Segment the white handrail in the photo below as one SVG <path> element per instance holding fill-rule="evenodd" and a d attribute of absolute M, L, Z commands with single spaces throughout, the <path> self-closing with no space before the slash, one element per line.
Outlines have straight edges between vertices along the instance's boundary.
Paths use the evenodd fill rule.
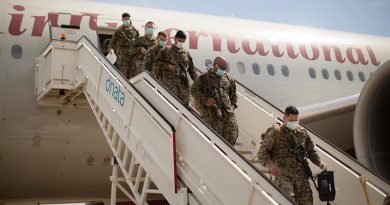
<path fill-rule="evenodd" d="M 176 168 L 175 129 L 141 93 L 136 89 L 110 64 L 106 60 L 94 46 L 84 37 L 77 42 L 53 41 L 38 59 L 37 74 L 36 84 L 41 92 L 37 92 L 37 100 L 43 102 L 48 98 L 45 94 L 54 89 L 63 89 L 72 90 L 81 87 L 85 94 L 111 148 L 137 203 L 145 203 L 147 193 L 162 193 L 170 204 L 177 204 L 178 198 Z M 146 183 L 150 177 L 159 190 L 151 189 Z M 133 186 L 133 174 L 138 172 L 136 182 Z M 75 82 L 73 85 L 64 84 L 65 80 Z M 138 194 L 138 187 L 143 186 L 142 194 Z M 141 178 L 145 178 L 145 182 L 141 184 Z M 43 83 L 49 79 L 50 83 Z M 143 172 L 147 173 L 144 177 Z"/>
<path fill-rule="evenodd" d="M 174 97 L 159 84 L 152 77 L 146 73 L 142 73 L 130 80 L 134 86 L 143 93 L 148 100 L 159 109 L 162 114 L 176 127 L 177 135 L 178 147 L 177 145 L 179 175 L 186 183 L 189 187 L 199 198 L 203 204 L 254 204 L 265 203 L 272 204 L 276 203 L 283 204 L 292 204 L 291 199 L 285 195 L 276 187 L 270 181 L 270 180 L 245 159 L 231 146 L 220 136 L 214 132 L 206 125 L 192 112 L 185 107 Z M 252 194 L 253 200 L 250 200 Z"/>
<path fill-rule="evenodd" d="M 310 136 L 316 146 L 316 149 L 322 160 L 328 165 L 328 169 L 334 171 L 335 177 L 335 183 L 337 191 L 335 203 L 340 204 L 359 204 L 364 198 L 359 179 L 360 175 L 368 178 L 367 189 L 374 204 L 380 204 L 383 200 L 386 194 L 390 192 L 390 185 L 384 180 L 374 174 L 369 170 L 340 150 L 314 133 L 308 130 Z M 237 84 L 237 90 L 239 94 L 239 102 L 251 101 L 245 104 L 250 107 L 239 107 L 236 113 L 240 128 L 247 128 L 246 132 L 253 138 L 258 138 L 257 144 L 261 143 L 260 133 L 264 132 L 266 128 L 272 126 L 270 125 L 283 117 L 283 113 L 278 109 L 240 84 Z M 252 118 L 248 119 L 244 116 L 248 116 L 249 111 L 251 114 Z M 261 109 L 266 110 L 266 112 L 255 112 Z M 254 128 L 253 125 L 254 121 L 259 125 Z M 312 166 L 312 170 L 318 170 L 318 167 Z M 353 199 L 349 196 L 356 195 Z M 269 122 L 264 125 L 263 121 Z M 315 196 L 318 194 L 314 191 Z"/>

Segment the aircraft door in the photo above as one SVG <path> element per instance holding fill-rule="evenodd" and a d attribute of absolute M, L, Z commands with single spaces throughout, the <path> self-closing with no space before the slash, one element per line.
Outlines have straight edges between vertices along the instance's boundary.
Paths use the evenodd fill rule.
<path fill-rule="evenodd" d="M 83 36 L 87 36 L 91 40 L 93 44 L 97 45 L 96 32 L 96 25 L 97 19 L 96 21 L 97 16 L 96 14 L 86 13 L 73 14 L 69 13 L 64 13 L 60 12 L 58 15 L 58 21 L 55 25 L 51 21 L 49 25 L 50 29 L 50 36 L 51 40 L 55 39 L 60 40 L 64 39 L 68 41 L 75 41 L 79 40 Z"/>
<path fill-rule="evenodd" d="M 102 52 L 103 54 L 107 55 L 108 51 L 107 50 L 109 40 L 111 39 L 117 28 L 121 25 L 122 21 L 121 18 L 119 18 L 115 16 L 106 16 L 102 15 L 97 18 L 97 36 L 99 44 L 99 48 Z"/>

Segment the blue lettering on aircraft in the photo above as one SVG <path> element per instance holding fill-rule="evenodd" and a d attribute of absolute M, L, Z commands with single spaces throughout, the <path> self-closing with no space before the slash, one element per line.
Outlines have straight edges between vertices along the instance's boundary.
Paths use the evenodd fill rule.
<path fill-rule="evenodd" d="M 123 107 L 124 105 L 125 97 L 124 93 L 121 89 L 121 87 L 115 84 L 114 83 L 110 76 L 110 78 L 106 80 L 106 90 L 112 97 L 115 101 Z"/>

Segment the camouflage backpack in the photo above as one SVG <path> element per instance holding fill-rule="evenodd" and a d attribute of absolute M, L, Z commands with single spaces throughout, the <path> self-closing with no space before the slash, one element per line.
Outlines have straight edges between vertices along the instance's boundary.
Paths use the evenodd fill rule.
<path fill-rule="evenodd" d="M 194 97 L 193 106 L 198 112 L 201 112 L 202 109 L 204 105 L 203 103 L 205 102 L 200 102 L 199 99 L 195 98 Z M 206 93 L 207 93 L 207 88 L 205 84 L 206 78 L 209 77 L 205 75 L 208 75 L 207 72 L 203 74 L 198 77 L 200 82 L 203 87 L 203 92 Z"/>
<path fill-rule="evenodd" d="M 271 151 L 271 157 L 274 162 L 274 154 L 276 149 L 277 151 L 280 147 L 281 129 L 282 125 L 279 123 L 274 123 L 272 127 L 267 128 L 266 132 L 261 134 L 261 138 L 263 141 L 268 134 L 273 130 L 274 130 L 275 134 L 275 140 L 273 148 Z M 298 125 L 297 130 L 300 131 L 304 132 L 304 135 L 305 141 L 308 136 L 307 132 L 303 127 L 299 126 Z"/>
<path fill-rule="evenodd" d="M 275 140 L 274 145 L 271 151 L 271 156 L 272 160 L 274 160 L 274 156 L 275 150 L 278 150 L 280 146 L 281 130 L 281 126 L 283 126 L 279 123 L 274 123 L 271 127 L 267 128 L 266 132 L 261 134 L 261 139 L 264 140 L 269 133 L 273 130 L 274 130 L 275 136 Z"/>

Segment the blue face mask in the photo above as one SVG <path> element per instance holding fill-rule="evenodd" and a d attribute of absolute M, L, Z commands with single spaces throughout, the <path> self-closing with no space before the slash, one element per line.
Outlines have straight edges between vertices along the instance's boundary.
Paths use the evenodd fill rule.
<path fill-rule="evenodd" d="M 124 20 L 122 21 L 124 26 L 128 27 L 131 23 L 131 21 L 129 20 Z"/>
<path fill-rule="evenodd" d="M 160 40 L 159 43 L 160 46 L 164 47 L 166 45 L 166 41 Z"/>
<path fill-rule="evenodd" d="M 219 68 L 218 69 L 215 73 L 218 77 L 222 77 L 225 73 L 225 70 L 223 70 Z"/>
<path fill-rule="evenodd" d="M 146 28 L 145 33 L 148 35 L 153 35 L 154 31 L 154 29 L 152 28 Z"/>

